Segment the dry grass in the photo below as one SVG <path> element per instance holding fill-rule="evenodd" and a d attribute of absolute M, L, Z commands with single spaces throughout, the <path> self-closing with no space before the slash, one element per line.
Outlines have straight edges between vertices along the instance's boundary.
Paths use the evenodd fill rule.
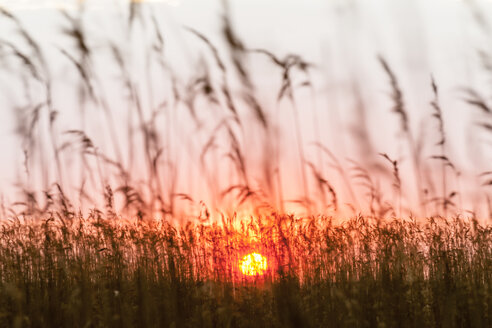
<path fill-rule="evenodd" d="M 124 20 L 129 40 L 140 28 L 145 37 L 137 55 L 114 39 L 96 44 L 85 29 L 83 11 L 73 17 L 63 12 L 64 24 L 59 35 L 74 44 L 69 49 L 56 46 L 58 57 L 78 79 L 72 87 L 80 110 L 67 127 L 58 122 L 65 110 L 54 106 L 57 94 L 49 61 L 44 53 L 46 46 L 35 40 L 15 15 L 0 7 L 0 17 L 15 27 L 15 41 L 0 39 L 0 59 L 9 77 L 21 80 L 26 96 L 14 109 L 24 161 L 19 197 L 13 204 L 0 203 L 0 326 L 20 327 L 492 327 L 492 247 L 491 226 L 476 219 L 477 214 L 462 207 L 459 168 L 451 161 L 445 115 L 437 83 L 432 79 L 431 115 L 437 120 L 438 143 L 433 143 L 429 162 L 440 161 L 441 176 L 425 180 L 424 141 L 413 137 L 411 117 L 398 76 L 385 58 L 379 57 L 382 73 L 388 78 L 393 110 L 400 120 L 399 129 L 408 144 L 402 152 L 410 156 L 413 173 L 401 169 L 405 159 L 384 153 L 369 154 L 371 163 L 335 155 L 324 143 L 318 130 L 319 112 L 309 113 L 302 108 L 298 88 L 309 87 L 313 99 L 316 95 L 311 75 L 320 68 L 295 54 L 278 55 L 269 50 L 246 46 L 235 30 L 227 1 L 223 1 L 222 36 L 226 51 L 214 39 L 190 27 L 183 28 L 183 36 L 198 50 L 192 76 L 185 78 L 174 70 L 165 55 L 168 42 L 157 17 L 144 6 L 133 1 Z M 265 59 L 278 73 L 279 87 L 272 98 L 278 112 L 269 111 L 255 83 L 250 58 Z M 292 141 L 300 178 L 285 175 L 279 119 L 293 118 Z M 267 256 L 270 270 L 262 277 L 247 278 L 239 272 L 239 259 L 252 250 Z M 126 97 L 126 109 L 114 108 L 110 93 L 105 94 L 105 71 L 97 69 L 108 54 L 117 77 L 110 86 Z M 477 123 L 485 133 L 491 132 L 491 110 L 485 96 L 471 89 L 465 89 L 467 104 L 479 109 L 485 120 Z M 491 219 L 490 189 L 492 172 L 480 172 L 475 190 L 487 200 Z M 178 115 L 194 125 L 189 147 L 181 144 Z M 366 126 L 366 115 L 359 85 L 354 81 L 353 90 L 359 113 L 357 124 Z M 207 203 L 191 192 L 198 177 L 205 182 L 211 202 Z M 188 172 L 175 147 L 185 148 L 199 164 Z M 366 152 L 377 148 L 369 141 L 370 126 L 355 129 Z M 90 135 L 89 113 L 100 113 L 101 135 Z M 312 113 L 315 141 L 309 141 L 300 121 Z M 299 190 L 295 199 L 284 199 L 286 181 L 296 179 Z M 145 58 L 145 79 L 134 73 L 132 56 Z M 307 215 L 288 215 L 283 209 L 287 203 L 299 204 Z M 415 179 L 417 204 L 412 204 L 408 181 Z M 351 220 L 340 220 L 347 208 L 353 212 Z M 428 205 L 435 205 L 435 215 L 427 215 Z M 453 188 L 450 171 L 455 175 L 457 188 Z M 393 192 L 384 192 L 383 184 L 389 185 Z M 184 188 L 183 175 L 192 187 Z M 435 182 L 442 184 L 441 190 L 432 187 Z M 247 209 L 245 218 L 236 214 Z M 125 114 L 124 125 L 117 120 Z M 413 212 L 425 219 L 414 219 Z"/>
<path fill-rule="evenodd" d="M 492 245 L 491 230 L 472 220 L 434 218 L 420 224 L 411 220 L 395 220 L 387 222 L 360 217 L 336 225 L 327 217 L 298 218 L 276 215 L 242 220 L 227 218 L 220 224 L 189 224 L 178 227 L 159 221 L 104 220 L 102 213 L 94 211 L 89 218 L 76 217 L 68 218 L 56 213 L 47 219 L 31 221 L 27 218 L 2 224 L 0 250 L 0 326 L 37 327 L 137 326 L 148 327 L 300 327 L 348 327 L 359 326 L 440 327 L 486 327 L 492 325 L 492 318 L 489 310 L 492 305 Z M 269 270 L 266 276 L 247 279 L 239 274 L 239 260 L 247 251 L 257 250 L 268 258 Z"/>

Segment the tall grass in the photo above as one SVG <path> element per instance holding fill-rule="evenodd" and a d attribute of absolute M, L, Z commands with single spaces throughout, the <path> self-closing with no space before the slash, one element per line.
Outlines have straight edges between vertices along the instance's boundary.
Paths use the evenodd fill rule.
<path fill-rule="evenodd" d="M 132 1 L 122 22 L 128 44 L 87 32 L 84 10 L 73 15 L 63 11 L 60 37 L 72 45 L 57 46 L 53 61 L 64 63 L 76 82 L 67 86 L 77 97 L 78 113 L 57 106 L 57 81 L 45 52 L 48 46 L 34 38 L 16 15 L 0 7 L 0 14 L 15 30 L 11 40 L 0 38 L 0 53 L 4 75 L 21 81 L 25 95 L 13 108 L 24 159 L 17 201 L 0 205 L 0 326 L 29 327 L 492 327 L 492 244 L 490 224 L 477 213 L 482 207 L 464 208 L 462 199 L 484 194 L 492 218 L 492 207 L 487 189 L 492 185 L 490 171 L 479 172 L 472 196 L 460 189 L 460 168 L 452 161 L 445 115 L 437 82 L 431 79 L 430 117 L 436 118 L 438 143 L 431 142 L 432 156 L 424 157 L 425 140 L 413 137 L 411 117 L 397 73 L 383 56 L 374 59 L 388 79 L 393 111 L 401 121 L 398 128 L 407 144 L 402 153 L 410 155 L 411 173 L 401 168 L 407 158 L 384 152 L 367 155 L 377 148 L 370 142 L 371 125 L 355 130 L 367 157 L 356 159 L 332 152 L 318 129 L 323 125 L 317 105 L 313 114 L 305 109 L 299 91 L 308 86 L 313 103 L 319 95 L 312 75 L 319 73 L 318 66 L 294 53 L 280 54 L 245 44 L 236 30 L 228 1 L 223 1 L 220 40 L 188 26 L 181 29 L 181 37 L 192 45 L 195 56 L 189 57 L 190 74 L 181 74 L 166 55 L 168 44 L 159 16 L 148 7 Z M 253 60 L 264 60 L 277 75 L 278 88 L 270 101 L 273 111 L 255 81 Z M 254 250 L 266 256 L 269 268 L 264 276 L 246 277 L 238 270 L 241 257 Z M 492 112 L 485 96 L 468 87 L 465 103 L 479 109 L 485 120 L 476 123 L 488 134 Z M 354 82 L 352 93 L 359 113 L 357 125 L 367 125 L 359 84 Z M 426 163 L 439 162 L 440 175 L 428 174 Z M 292 171 L 282 152 L 290 154 L 298 168 Z M 292 118 L 292 128 L 284 132 L 280 122 Z M 312 120 L 314 141 L 303 125 Z M 295 215 L 285 209 L 296 203 Z M 410 194 L 412 178 L 415 183 L 415 196 Z M 61 123 L 62 115 L 70 116 L 69 123 Z M 95 131 L 94 123 L 104 131 Z M 108 70 L 117 78 L 107 77 Z"/>
<path fill-rule="evenodd" d="M 227 212 L 273 209 L 282 212 L 295 209 L 304 214 L 317 214 L 318 210 L 330 215 L 373 214 L 375 199 L 382 204 L 380 214 L 416 215 L 423 217 L 432 214 L 453 215 L 479 211 L 478 215 L 483 216 L 484 201 L 471 208 L 456 206 L 477 199 L 460 188 L 451 189 L 449 169 L 460 183 L 461 171 L 448 151 L 453 146 L 445 143 L 446 127 L 439 97 L 438 84 L 432 81 L 431 115 L 438 120 L 439 149 L 425 158 L 426 142 L 422 137 L 416 138 L 412 132 L 411 109 L 407 108 L 404 91 L 388 59 L 379 56 L 382 73 L 388 77 L 393 111 L 400 118 L 399 131 L 408 144 L 396 159 L 401 166 L 410 158 L 412 170 L 403 174 L 398 194 L 398 204 L 385 200 L 394 188 L 394 176 L 370 140 L 370 127 L 356 129 L 356 142 L 366 150 L 362 158 L 350 158 L 351 154 L 338 154 L 326 146 L 329 142 L 319 131 L 321 112 L 307 110 L 300 91 L 308 86 L 313 103 L 320 96 L 312 76 L 321 73 L 320 66 L 294 53 L 280 54 L 245 44 L 236 30 L 228 1 L 224 1 L 219 40 L 190 27 L 183 27 L 180 34 L 197 52 L 188 65 L 195 67 L 189 75 L 173 70 L 173 59 L 166 55 L 167 48 L 176 44 L 166 42 L 166 34 L 155 12 L 143 4 L 130 3 L 128 17 L 117 23 L 127 27 L 123 37 L 130 38 L 129 44 L 118 42 L 117 38 L 87 32 L 84 10 L 74 13 L 61 12 L 60 40 L 68 41 L 67 45 L 47 45 L 33 37 L 20 19 L 6 9 L 1 10 L 0 15 L 15 31 L 9 39 L 0 39 L 7 77 L 21 79 L 29 98 L 16 100 L 17 131 L 23 148 L 25 172 L 20 172 L 20 188 L 28 200 L 16 204 L 30 203 L 29 211 L 49 208 L 51 195 L 59 187 L 76 207 L 88 211 L 97 201 L 101 205 L 107 190 L 114 190 L 114 207 L 131 215 L 171 218 L 197 216 L 204 205 L 214 216 Z M 75 102 L 80 112 L 54 106 L 58 99 L 52 65 L 45 52 L 58 49 L 55 60 L 63 63 L 75 82 L 67 85 L 78 97 Z M 269 101 L 255 84 L 255 63 L 262 61 L 277 73 L 278 88 Z M 489 106 L 482 95 L 470 88 L 465 90 L 467 103 L 481 110 L 488 120 L 477 123 L 484 132 L 488 131 Z M 353 94 L 359 115 L 357 125 L 367 125 L 364 101 L 355 81 Z M 437 181 L 428 170 L 436 160 L 441 162 L 442 177 Z M 487 183 L 467 181 L 479 192 L 487 197 Z M 337 117 L 339 108 L 327 108 L 329 116 Z M 332 131 L 333 139 L 342 138 L 343 131 Z M 121 113 L 121 97 L 115 97 L 114 93 L 122 95 L 126 113 Z M 308 121 L 313 121 L 313 134 L 305 128 Z M 96 121 L 103 131 L 95 131 L 92 126 Z M 285 120 L 292 120 L 292 127 L 283 126 Z M 298 170 L 289 163 L 298 161 Z M 272 111 L 265 105 L 274 103 Z M 442 184 L 441 192 L 434 184 Z M 295 144 L 296 152 L 290 150 Z"/>
<path fill-rule="evenodd" d="M 299 217 L 275 215 L 242 219 L 226 217 L 222 224 L 189 223 L 179 227 L 160 221 L 107 220 L 101 212 L 95 211 L 88 217 L 66 217 L 57 212 L 44 219 L 21 218 L 2 224 L 0 250 L 0 325 L 5 326 L 34 327 L 138 326 L 147 327 L 294 327 L 415 326 L 438 327 L 486 327 L 492 325 L 492 243 L 490 227 L 481 226 L 474 220 L 433 218 L 421 224 L 413 220 L 380 221 L 360 216 L 337 225 L 328 217 Z M 242 256 L 253 249 L 268 257 L 268 273 L 264 276 L 246 278 L 240 274 L 238 264 Z"/>

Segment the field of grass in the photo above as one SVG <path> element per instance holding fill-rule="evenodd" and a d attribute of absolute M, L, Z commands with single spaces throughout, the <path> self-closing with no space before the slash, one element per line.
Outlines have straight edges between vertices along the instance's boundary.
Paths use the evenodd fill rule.
<path fill-rule="evenodd" d="M 360 217 L 338 224 L 326 217 L 295 218 L 291 216 L 274 215 L 237 222 L 230 220 L 221 224 L 189 224 L 179 227 L 155 221 L 133 222 L 103 219 L 98 212 L 89 218 L 69 217 L 54 213 L 50 218 L 33 221 L 14 221 L 2 224 L 0 250 L 0 326 L 10 327 L 490 327 L 492 323 L 492 245 L 491 228 L 479 225 L 476 221 L 459 219 L 447 220 L 436 218 L 420 223 L 410 220 L 381 221 Z M 238 270 L 241 256 L 253 250 L 265 255 L 269 265 L 267 273 L 261 276 L 243 276 Z"/>
<path fill-rule="evenodd" d="M 407 104 L 407 96 L 391 60 L 382 55 L 368 54 L 386 83 L 389 118 L 383 126 L 395 135 L 383 148 L 371 143 L 371 133 L 382 128 L 368 125 L 370 111 L 359 88 L 364 85 L 355 76 L 350 97 L 355 102 L 353 129 L 337 120 L 347 109 L 319 90 L 320 63 L 313 63 L 294 53 L 279 54 L 244 43 L 235 31 L 229 1 L 222 1 L 221 34 L 210 36 L 187 25 L 177 28 L 180 42 L 173 42 L 173 31 L 153 7 L 141 1 L 131 1 L 114 25 L 124 28 L 108 35 L 88 23 L 85 10 L 58 12 L 54 41 L 33 37 L 34 24 L 0 5 L 0 21 L 10 33 L 0 32 L 0 82 L 8 81 L 5 105 L 13 114 L 20 158 L 8 159 L 18 164 L 14 191 L 0 197 L 0 327 L 442 327 L 492 327 L 492 169 L 470 169 L 449 137 L 463 132 L 451 130 L 439 83 L 429 71 L 427 119 L 430 123 L 417 132 L 414 114 Z M 483 93 L 470 87 L 459 91 L 463 107 L 477 115 L 469 130 L 479 145 L 468 144 L 470 160 L 478 162 L 491 154 L 492 107 Z M 246 275 L 240 270 L 243 257 L 254 252 L 266 258 L 267 268 L 262 274 Z M 184 39 L 194 52 L 180 71 L 172 54 Z M 257 84 L 258 67 L 272 69 L 272 90 L 262 90 Z M 343 148 L 337 153 L 326 144 L 342 144 L 350 139 L 365 151 L 357 153 Z M 484 73 L 491 73 L 483 52 Z M 326 107 L 312 105 L 327 97 Z M 329 124 L 340 127 L 323 135 Z M 478 23 L 484 24 L 486 18 L 476 14 Z"/>

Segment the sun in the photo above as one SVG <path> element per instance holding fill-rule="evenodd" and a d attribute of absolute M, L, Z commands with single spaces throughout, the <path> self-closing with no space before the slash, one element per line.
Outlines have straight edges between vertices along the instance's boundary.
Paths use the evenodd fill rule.
<path fill-rule="evenodd" d="M 255 252 L 245 255 L 240 262 L 240 268 L 243 274 L 249 276 L 255 276 L 262 275 L 266 272 L 267 268 L 267 258 L 258 253 Z"/>

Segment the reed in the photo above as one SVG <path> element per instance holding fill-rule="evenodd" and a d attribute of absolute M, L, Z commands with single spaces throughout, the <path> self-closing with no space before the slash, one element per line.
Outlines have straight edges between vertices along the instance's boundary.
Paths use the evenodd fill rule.
<path fill-rule="evenodd" d="M 328 217 L 297 217 L 277 215 L 252 219 L 246 224 L 234 225 L 234 218 L 225 218 L 222 224 L 196 223 L 174 226 L 161 221 L 110 220 L 103 212 L 94 210 L 89 217 L 71 216 L 58 212 L 43 218 L 18 217 L 2 223 L 0 243 L 0 323 L 5 326 L 135 326 L 225 327 L 231 325 L 241 327 L 257 325 L 268 327 L 324 326 L 329 327 L 382 324 L 404 326 L 420 325 L 457 327 L 465 324 L 480 327 L 491 325 L 489 310 L 492 298 L 491 254 L 492 244 L 490 229 L 472 220 L 432 218 L 421 223 L 411 220 L 380 221 L 359 216 L 337 225 Z M 249 279 L 240 276 L 237 267 L 242 251 L 253 246 L 269 258 L 269 269 L 266 276 Z M 250 239 L 252 235 L 257 237 L 253 245 Z"/>
<path fill-rule="evenodd" d="M 330 107 L 325 114 L 317 105 L 319 65 L 290 52 L 281 58 L 272 51 L 247 44 L 235 29 L 231 2 L 223 1 L 219 39 L 190 27 L 180 27 L 183 40 L 189 40 L 193 55 L 188 58 L 192 73 L 184 77 L 167 55 L 168 39 L 160 17 L 142 3 L 133 0 L 121 22 L 129 43 L 140 43 L 138 49 L 104 36 L 102 46 L 84 27 L 86 23 L 83 9 L 73 16 L 64 11 L 60 36 L 71 41 L 72 47 L 54 45 L 57 58 L 46 58 L 46 44 L 34 38 L 18 17 L 0 6 L 0 17 L 16 28 L 15 40 L 0 38 L 0 75 L 21 81 L 25 97 L 12 106 L 24 158 L 18 185 L 20 197 L 9 203 L 0 198 L 0 326 L 20 327 L 254 327 L 492 327 L 492 249 L 491 226 L 475 209 L 464 208 L 462 198 L 480 194 L 492 220 L 492 207 L 488 190 L 492 184 L 491 170 L 476 173 L 475 193 L 467 196 L 460 186 L 461 169 L 451 154 L 452 143 L 438 84 L 431 78 L 432 98 L 430 102 L 439 140 L 434 144 L 412 134 L 413 113 L 408 108 L 399 78 L 385 57 L 377 57 L 389 84 L 392 110 L 399 120 L 399 129 L 406 141 L 412 169 L 406 170 L 405 156 L 394 159 L 370 141 L 372 130 L 382 128 L 370 126 L 361 90 L 362 86 L 354 76 L 349 90 L 357 111 L 354 141 L 364 150 L 358 159 L 343 148 L 341 154 L 330 149 L 321 118 L 339 115 Z M 51 61 L 60 60 L 77 81 L 68 87 L 77 95 L 78 112 L 56 107 L 58 95 Z M 478 110 L 483 119 L 475 123 L 485 135 L 490 135 L 492 111 L 486 96 L 471 88 L 464 88 L 464 103 Z M 263 254 L 269 263 L 264 275 L 249 277 L 240 272 L 240 258 L 253 251 Z M 257 69 L 251 62 L 266 59 L 279 86 L 273 93 L 260 89 L 255 82 Z M 439 161 L 441 174 L 436 178 L 426 171 L 422 156 L 425 146 L 433 147 L 429 160 Z M 299 88 L 309 87 L 313 113 L 300 101 Z M 299 170 L 301 180 L 294 179 L 284 155 L 290 155 Z M 99 112 L 100 135 L 92 128 L 88 117 Z M 124 95 L 125 109 L 119 109 L 113 94 Z M 112 78 L 98 65 L 109 58 Z M 306 117 L 313 120 L 313 133 L 302 128 Z M 287 118 L 295 122 L 286 132 L 280 122 Z M 435 204 L 436 212 L 428 216 L 427 203 Z M 416 194 L 412 196 L 408 181 L 415 180 Z M 65 115 L 72 118 L 66 125 L 59 119 Z M 295 212 L 285 210 L 292 204 L 299 205 Z M 344 132 L 342 128 L 331 133 L 335 138 Z M 294 199 L 284 196 L 294 190 Z M 436 180 L 442 188 L 432 188 Z"/>

